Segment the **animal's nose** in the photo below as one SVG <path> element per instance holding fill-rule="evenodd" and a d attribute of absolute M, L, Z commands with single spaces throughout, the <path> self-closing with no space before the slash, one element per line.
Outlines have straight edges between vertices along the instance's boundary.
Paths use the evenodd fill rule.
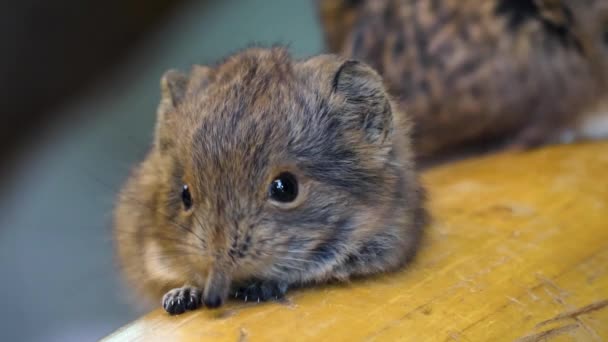
<path fill-rule="evenodd" d="M 220 307 L 223 303 L 223 299 L 219 294 L 215 293 L 212 293 L 205 295 L 203 299 L 204 306 L 211 309 Z"/>
<path fill-rule="evenodd" d="M 211 308 L 216 308 L 222 305 L 227 297 L 229 289 L 231 282 L 231 280 L 226 269 L 218 271 L 218 267 L 216 264 L 209 273 L 206 283 L 203 295 L 203 302 L 206 307 Z"/>

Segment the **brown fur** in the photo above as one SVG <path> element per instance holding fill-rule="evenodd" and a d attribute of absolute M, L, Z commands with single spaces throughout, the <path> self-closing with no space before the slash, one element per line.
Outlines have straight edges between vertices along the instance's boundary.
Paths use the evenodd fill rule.
<path fill-rule="evenodd" d="M 360 8 L 360 4 L 364 2 L 360 0 L 317 0 L 316 3 L 320 22 L 323 28 L 323 32 L 325 36 L 325 40 L 327 47 L 331 52 L 338 53 L 342 51 L 345 42 L 355 24 Z"/>
<path fill-rule="evenodd" d="M 115 215 L 115 241 L 124 274 L 141 296 L 159 300 L 164 293 L 163 304 L 170 313 L 179 313 L 199 306 L 203 302 L 210 307 L 221 305 L 230 293 L 247 300 L 265 299 L 283 294 L 288 287 L 366 275 L 398 269 L 414 254 L 424 221 L 423 194 L 415 174 L 409 138 L 409 122 L 404 114 L 395 112 L 378 74 L 364 64 L 326 55 L 295 61 L 282 48 L 252 48 L 231 56 L 216 67 L 196 66 L 188 76 L 175 71 L 167 72 L 161 81 L 163 97 L 159 106 L 155 142 L 146 159 L 137 167 L 120 194 Z M 291 171 L 299 180 L 300 196 L 292 203 L 279 205 L 268 199 L 268 188 L 273 178 L 283 171 Z M 189 185 L 194 205 L 189 211 L 184 208 L 180 196 L 183 184 Z"/>
<path fill-rule="evenodd" d="M 513 146 L 528 147 L 554 141 L 561 131 L 571 126 L 606 96 L 608 50 L 608 0 L 382 0 L 350 2 L 345 0 L 319 0 L 319 10 L 327 35 L 330 50 L 368 63 L 383 75 L 390 93 L 399 98 L 399 106 L 410 114 L 414 122 L 414 146 L 419 155 L 430 156 L 462 144 L 509 137 Z"/>

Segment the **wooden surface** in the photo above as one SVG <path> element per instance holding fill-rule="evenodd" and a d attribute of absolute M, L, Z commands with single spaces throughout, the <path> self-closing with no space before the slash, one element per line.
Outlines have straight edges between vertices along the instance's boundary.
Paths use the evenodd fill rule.
<path fill-rule="evenodd" d="M 290 292 L 286 303 L 251 304 L 232 303 L 220 310 L 201 310 L 177 317 L 170 317 L 159 309 L 128 325 L 109 337 L 109 341 L 136 340 L 220 341 L 369 340 L 447 341 L 608 341 L 608 143 L 554 147 L 523 154 L 506 154 L 466 161 L 429 170 L 423 176 L 430 193 L 430 208 L 434 219 L 418 258 L 411 266 L 401 272 L 339 286 L 328 286 Z"/>

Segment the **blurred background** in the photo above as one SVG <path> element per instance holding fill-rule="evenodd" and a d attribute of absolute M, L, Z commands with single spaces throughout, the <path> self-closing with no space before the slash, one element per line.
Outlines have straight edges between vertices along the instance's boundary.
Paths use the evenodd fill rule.
<path fill-rule="evenodd" d="M 156 107 L 159 100 L 159 78 L 167 68 L 189 69 L 189 65 L 210 63 L 251 43 L 286 43 L 295 56 L 302 57 L 323 51 L 323 45 L 313 1 L 291 0 L 210 0 L 204 1 L 134 0 L 79 1 L 75 0 L 23 0 L 0 3 L 0 44 L 0 78 L 2 121 L 0 125 L 0 298 L 0 341 L 86 341 L 99 339 L 141 315 L 122 285 L 114 265 L 111 237 L 111 216 L 115 194 L 134 163 L 142 158 L 151 141 Z"/>

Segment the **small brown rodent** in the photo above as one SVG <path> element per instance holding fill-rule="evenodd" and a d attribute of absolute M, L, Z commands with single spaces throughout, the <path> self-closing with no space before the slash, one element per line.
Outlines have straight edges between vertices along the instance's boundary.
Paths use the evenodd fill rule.
<path fill-rule="evenodd" d="M 320 17 L 329 47 L 334 52 L 368 63 L 385 78 L 388 91 L 398 99 L 398 105 L 413 118 L 413 144 L 418 155 L 431 156 L 460 145 L 498 139 L 512 147 L 525 148 L 559 140 L 562 132 L 572 127 L 605 98 L 608 73 L 608 0 L 318 0 Z"/>
<path fill-rule="evenodd" d="M 322 55 L 302 60 L 293 60 L 283 48 L 251 48 L 231 56 L 215 67 L 195 66 L 188 75 L 169 70 L 162 78 L 162 98 L 159 109 L 154 143 L 147 157 L 133 172 L 119 196 L 115 213 L 115 238 L 117 251 L 125 276 L 143 297 L 162 300 L 165 310 L 174 315 L 204 305 L 210 308 L 221 306 L 230 295 L 247 300 L 257 301 L 280 297 L 291 287 L 373 274 L 397 269 L 413 256 L 424 224 L 423 193 L 415 172 L 409 138 L 409 122 L 403 114 L 395 112 L 378 74 L 365 64 L 329 55 Z"/>

